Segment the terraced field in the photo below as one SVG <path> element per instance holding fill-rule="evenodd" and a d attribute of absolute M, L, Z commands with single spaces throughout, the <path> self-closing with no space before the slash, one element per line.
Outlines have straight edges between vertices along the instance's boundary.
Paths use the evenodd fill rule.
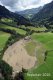
<path fill-rule="evenodd" d="M 43 31 L 47 30 L 46 27 L 35 27 L 29 26 L 25 27 L 24 25 L 22 26 L 21 27 L 21 28 L 26 29 L 26 28 L 31 30 L 38 31 Z"/>
<path fill-rule="evenodd" d="M 30 30 L 39 31 L 43 31 L 47 30 L 46 27 L 26 27 L 29 28 Z"/>
<path fill-rule="evenodd" d="M 1 21 L 2 22 L 9 24 L 9 25 L 13 25 L 13 26 L 17 25 L 17 22 L 14 21 L 14 19 L 8 18 L 10 19 L 6 18 L 2 18 Z"/>
<path fill-rule="evenodd" d="M 25 35 L 26 33 L 27 32 L 23 30 L 15 27 L 13 27 L 3 24 L 0 23 L 0 28 L 11 29 L 9 30 L 14 30 L 18 33 L 22 35 Z"/>

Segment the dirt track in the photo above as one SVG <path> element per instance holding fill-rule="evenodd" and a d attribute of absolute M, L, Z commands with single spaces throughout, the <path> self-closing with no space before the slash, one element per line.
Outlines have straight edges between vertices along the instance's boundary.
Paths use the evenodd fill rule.
<path fill-rule="evenodd" d="M 22 70 L 22 67 L 26 69 L 30 69 L 30 68 L 34 67 L 35 64 L 37 60 L 36 61 L 36 57 L 29 56 L 27 52 L 24 47 L 25 43 L 25 40 L 23 39 L 15 43 L 6 50 L 4 54 L 3 59 L 5 61 L 11 66 L 13 67 L 14 72 L 18 72 Z"/>

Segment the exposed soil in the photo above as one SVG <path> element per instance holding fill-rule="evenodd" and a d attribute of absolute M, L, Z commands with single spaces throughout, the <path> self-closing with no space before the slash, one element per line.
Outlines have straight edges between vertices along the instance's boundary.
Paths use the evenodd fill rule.
<path fill-rule="evenodd" d="M 22 68 L 26 69 L 30 69 L 35 66 L 37 60 L 35 56 L 32 56 L 28 55 L 28 54 L 25 48 L 24 47 L 24 46 L 27 41 L 23 39 L 19 41 L 18 41 L 8 48 L 5 52 L 3 58 L 3 60 L 7 62 L 9 65 L 13 67 L 13 71 L 16 72 L 18 72 L 22 70 Z"/>

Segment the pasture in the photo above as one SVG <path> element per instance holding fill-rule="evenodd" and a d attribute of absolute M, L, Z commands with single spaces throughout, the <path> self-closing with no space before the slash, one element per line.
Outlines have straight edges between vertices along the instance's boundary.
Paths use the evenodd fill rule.
<path fill-rule="evenodd" d="M 48 51 L 47 58 L 45 62 L 42 63 L 44 64 L 39 65 L 36 69 L 36 67 L 31 70 L 27 71 L 29 72 L 25 74 L 25 80 L 53 80 L 53 33 L 49 33 L 51 32 L 47 33 L 35 33 L 31 35 L 32 39 L 35 40 L 36 40 L 44 45 L 44 49 Z M 40 54 L 39 53 L 39 55 L 40 55 Z"/>
<path fill-rule="evenodd" d="M 14 30 L 18 33 L 22 35 L 25 35 L 26 33 L 27 32 L 23 30 L 15 27 L 13 27 L 3 24 L 0 23 L 0 28 L 11 29 L 9 30 Z"/>
<path fill-rule="evenodd" d="M 6 42 L 10 36 L 10 34 L 3 32 L 0 31 L 0 50 L 4 48 L 2 47 L 4 47 Z"/>
<path fill-rule="evenodd" d="M 43 31 L 47 30 L 47 28 L 43 26 L 41 27 L 37 26 L 39 27 L 27 26 L 26 28 L 24 25 L 20 26 L 20 28 L 26 29 L 30 29 L 32 32 L 32 30 L 37 31 Z"/>
<path fill-rule="evenodd" d="M 10 36 L 10 34 L 0 31 L 0 59 L 2 55 L 3 55 L 1 51 L 2 51 L 5 46 L 5 45 L 7 41 Z"/>

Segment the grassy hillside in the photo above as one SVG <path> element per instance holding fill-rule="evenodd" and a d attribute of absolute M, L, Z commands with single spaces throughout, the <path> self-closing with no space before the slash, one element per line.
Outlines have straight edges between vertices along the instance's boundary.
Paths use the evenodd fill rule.
<path fill-rule="evenodd" d="M 49 33 L 51 32 L 47 33 L 35 33 L 31 35 L 33 36 L 31 36 L 33 40 L 36 40 L 44 45 L 45 50 L 48 50 L 47 58 L 45 62 L 41 65 L 40 64 L 38 68 L 35 68 L 31 70 L 30 69 L 26 75 L 25 73 L 25 80 L 53 80 L 53 50 L 52 52 L 53 48 L 53 33 Z M 40 54 L 39 53 L 39 55 L 40 55 Z"/>
<path fill-rule="evenodd" d="M 17 26 L 17 22 L 14 21 L 14 19 L 8 18 L 1 18 L 0 22 L 2 22 L 9 25 L 13 26 Z"/>
<path fill-rule="evenodd" d="M 0 31 L 0 60 L 2 56 L 3 55 L 1 51 L 2 51 L 7 41 L 10 36 L 10 34 Z"/>
<path fill-rule="evenodd" d="M 32 21 L 34 24 L 38 24 L 36 23 L 41 24 L 47 24 L 45 23 L 52 25 L 53 23 L 53 1 L 50 3 L 45 5 L 38 13 L 33 16 Z"/>
<path fill-rule="evenodd" d="M 43 31 L 47 30 L 46 27 L 26 27 L 29 28 L 30 30 L 39 31 Z"/>
<path fill-rule="evenodd" d="M 3 24 L 0 23 L 0 28 L 11 29 L 9 30 L 14 30 L 18 33 L 22 35 L 25 35 L 26 33 L 27 32 L 23 30 L 15 27 L 13 27 Z"/>
<path fill-rule="evenodd" d="M 43 26 L 39 27 L 41 26 L 33 26 L 35 27 L 31 26 L 27 26 L 27 27 L 23 25 L 19 27 L 24 30 L 29 29 L 30 31 L 34 30 L 32 31 L 43 31 L 47 30 L 47 28 Z"/>
<path fill-rule="evenodd" d="M 35 32 L 32 36 L 33 39 L 35 39 L 40 42 L 44 44 L 46 50 L 52 50 L 53 48 L 53 33 L 47 32 L 49 33 L 42 33 L 36 34 Z"/>
<path fill-rule="evenodd" d="M 53 80 L 53 75 L 52 77 L 53 73 L 53 33 L 49 32 L 45 33 L 41 32 L 43 33 L 36 33 L 34 32 L 31 36 L 30 34 L 31 38 L 31 42 L 30 40 L 26 45 L 25 48 L 30 56 L 36 56 L 37 58 L 37 64 L 35 65 L 38 65 L 28 71 L 25 75 L 25 80 L 51 80 L 49 79 Z M 27 26 L 29 27 L 22 26 L 24 27 L 20 26 L 21 28 L 21 29 L 13 27 L 6 25 L 0 23 L 0 28 L 10 29 L 11 30 L 15 30 L 17 34 L 18 33 L 22 35 L 26 35 L 27 31 L 25 30 L 23 30 L 23 28 L 27 28 L 31 30 L 37 31 L 41 31 L 48 30 L 44 27 L 40 27 L 42 28 L 38 27 L 31 27 Z M 1 51 L 4 47 L 7 41 L 10 36 L 10 34 L 0 31 L 0 60 L 1 58 L 3 55 L 2 53 L 1 55 Z M 44 60 L 44 58 L 45 56 L 44 57 L 45 53 L 44 55 L 45 51 L 49 51 L 47 53 L 47 57 L 45 62 Z M 12 39 L 9 40 L 13 42 L 12 40 L 14 39 L 10 40 Z M 35 76 L 33 76 L 34 73 Z"/>
<path fill-rule="evenodd" d="M 5 18 L 10 19 L 15 23 L 15 22 L 19 25 L 23 25 L 28 24 L 26 25 L 30 24 L 29 20 L 18 14 L 17 14 L 14 12 L 9 11 L 5 6 L 0 5 L 0 19 L 1 19 Z M 6 20 L 4 21 L 3 19 L 2 21 L 6 22 Z M 12 24 L 11 22 L 10 26 Z M 7 22 L 9 22 L 8 20 Z"/>
<path fill-rule="evenodd" d="M 0 50 L 4 48 L 2 47 L 4 47 L 6 42 L 10 36 L 10 34 L 3 32 L 0 31 Z"/>
<path fill-rule="evenodd" d="M 15 12 L 23 16 L 28 19 L 32 18 L 34 15 L 35 14 L 36 14 L 43 8 L 41 7 L 37 7 L 39 8 L 35 8 L 24 10 L 25 11 Z"/>

